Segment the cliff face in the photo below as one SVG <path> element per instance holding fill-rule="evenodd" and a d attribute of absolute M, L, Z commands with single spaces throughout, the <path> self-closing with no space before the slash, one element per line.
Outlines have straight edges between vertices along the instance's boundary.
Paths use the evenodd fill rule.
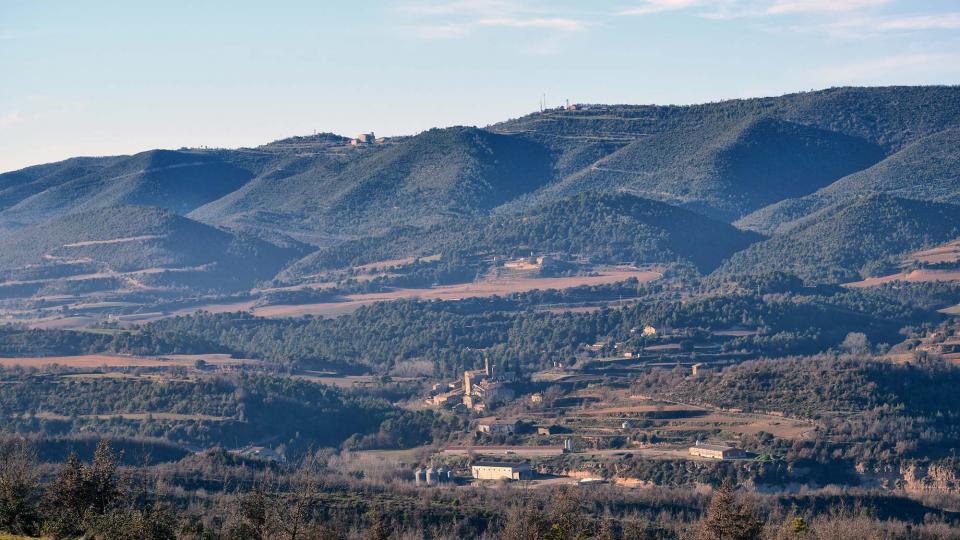
<path fill-rule="evenodd" d="M 926 492 L 949 493 L 960 493 L 960 472 L 954 467 L 936 464 L 925 465 L 919 464 L 904 464 L 900 469 L 903 487 L 907 492 L 918 493 Z"/>
<path fill-rule="evenodd" d="M 944 493 L 955 494 L 960 493 L 960 469 L 949 464 L 927 463 L 904 463 L 898 468 L 893 467 L 873 468 L 860 463 L 857 467 L 857 471 L 860 475 L 863 485 L 886 489 L 901 489 L 909 493 Z"/>

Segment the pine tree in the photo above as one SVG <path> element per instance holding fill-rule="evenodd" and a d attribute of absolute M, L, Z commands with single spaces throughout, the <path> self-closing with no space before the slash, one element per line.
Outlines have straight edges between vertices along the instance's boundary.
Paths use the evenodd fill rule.
<path fill-rule="evenodd" d="M 735 496 L 733 483 L 728 478 L 714 494 L 705 517 L 701 525 L 701 537 L 705 540 L 754 540 L 759 538 L 763 525 L 756 517 L 748 507 L 738 501 Z"/>

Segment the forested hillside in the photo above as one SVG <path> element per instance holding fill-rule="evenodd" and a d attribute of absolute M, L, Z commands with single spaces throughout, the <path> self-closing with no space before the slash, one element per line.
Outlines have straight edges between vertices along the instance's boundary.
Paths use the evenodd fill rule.
<path fill-rule="evenodd" d="M 500 135 L 479 129 L 458 127 L 431 130 L 418 135 L 379 145 L 345 149 L 347 162 L 335 169 L 314 168 L 271 182 L 257 182 L 237 194 L 195 211 L 192 216 L 204 221 L 229 222 L 238 219 L 236 215 L 267 211 L 277 220 L 298 229 L 350 235 L 375 233 L 391 225 L 430 225 L 447 217 L 482 213 L 539 187 L 551 179 L 551 156 L 539 145 L 517 137 Z"/>
<path fill-rule="evenodd" d="M 33 281 L 35 285 L 42 286 L 57 278 L 75 280 L 118 279 L 137 282 L 126 286 L 161 284 L 166 280 L 208 288 L 226 289 L 251 286 L 258 280 L 269 279 L 295 252 L 257 239 L 235 235 L 186 218 L 164 209 L 136 206 L 113 206 L 63 217 L 49 222 L 24 228 L 0 237 L 0 264 L 8 280 Z"/>
<path fill-rule="evenodd" d="M 36 171 L 31 178 L 11 178 L 8 173 L 0 182 L 7 187 L 0 194 L 0 200 L 8 205 L 0 214 L 0 225 L 11 227 L 40 222 L 72 213 L 119 205 L 137 205 L 163 208 L 184 214 L 210 201 L 218 199 L 239 188 L 254 175 L 250 171 L 227 162 L 215 155 L 199 152 L 154 150 L 124 158 L 114 158 L 95 162 L 99 167 L 79 170 L 74 163 L 68 162 L 57 168 L 59 175 L 46 171 Z"/>
<path fill-rule="evenodd" d="M 780 200 L 810 193 L 850 173 L 867 167 L 881 159 L 883 152 L 881 148 L 862 139 L 769 117 L 755 118 L 748 117 L 642 137 L 585 169 L 564 179 L 551 187 L 542 196 L 599 189 L 622 189 L 644 196 L 684 206 L 721 219 L 732 220 L 750 211 Z"/>
<path fill-rule="evenodd" d="M 798 220 L 819 210 L 858 197 L 878 193 L 885 193 L 898 197 L 920 200 L 953 203 L 960 202 L 960 154 L 956 151 L 960 144 L 960 130 L 950 129 L 923 138 L 909 145 L 873 166 L 845 177 L 805 197 L 783 200 L 755 212 L 738 221 L 736 225 L 770 234 L 776 231 L 787 229 Z"/>
<path fill-rule="evenodd" d="M 960 207 L 950 204 L 925 202 L 880 195 L 871 195 L 826 208 L 799 221 L 786 231 L 734 255 L 717 271 L 721 273 L 738 273 L 748 269 L 785 271 L 814 281 L 834 283 L 852 281 L 896 271 L 903 255 L 923 247 L 931 247 L 960 236 Z"/>
<path fill-rule="evenodd" d="M 463 283 L 497 277 L 507 259 L 548 256 L 542 275 L 588 275 L 600 265 L 629 264 L 666 268 L 679 263 L 706 274 L 721 266 L 723 275 L 780 269 L 814 281 L 852 281 L 890 267 L 904 252 L 953 239 L 960 167 L 955 151 L 960 131 L 960 88 L 930 87 L 845 88 L 687 106 L 580 105 L 543 111 L 486 127 L 454 127 L 361 142 L 329 133 L 283 139 L 254 148 L 155 150 L 129 156 L 76 159 L 0 174 L 0 272 L 9 278 L 0 288 L 11 309 L 58 308 L 47 300 L 52 294 L 68 308 L 108 302 L 155 304 L 156 297 L 130 296 L 129 291 L 164 289 L 165 302 L 184 304 L 217 290 L 258 301 L 257 282 L 286 287 L 319 286 L 344 292 Z M 393 260 L 391 273 L 350 267 Z M 869 198 L 879 193 L 898 198 L 898 203 Z M 136 283 L 114 273 L 136 271 Z M 278 298 L 296 296 L 291 290 L 269 293 Z M 729 223 L 770 237 L 734 229 Z M 157 208 L 173 213 L 158 219 Z"/>
<path fill-rule="evenodd" d="M 558 254 L 563 257 L 585 257 L 595 262 L 612 263 L 660 263 L 678 261 L 692 262 L 705 271 L 713 269 L 726 257 L 760 239 L 759 235 L 742 232 L 729 225 L 680 208 L 622 193 L 587 193 L 518 214 L 501 214 L 488 217 L 448 221 L 425 229 L 397 229 L 383 236 L 348 242 L 332 248 L 322 249 L 293 264 L 280 275 L 281 280 L 291 280 L 324 270 L 407 256 L 426 256 L 439 254 L 447 261 L 463 261 L 477 256 L 506 258 L 536 254 Z"/>

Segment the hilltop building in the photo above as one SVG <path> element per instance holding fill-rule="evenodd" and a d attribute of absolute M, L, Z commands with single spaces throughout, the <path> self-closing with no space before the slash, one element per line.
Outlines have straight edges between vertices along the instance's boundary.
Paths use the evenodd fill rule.
<path fill-rule="evenodd" d="M 356 138 L 351 139 L 351 145 L 356 146 L 376 143 L 376 138 L 373 132 L 368 133 L 363 133 L 359 134 Z"/>

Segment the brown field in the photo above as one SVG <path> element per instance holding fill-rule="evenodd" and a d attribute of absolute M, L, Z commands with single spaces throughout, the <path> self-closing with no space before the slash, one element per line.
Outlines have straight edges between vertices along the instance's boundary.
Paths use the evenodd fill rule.
<path fill-rule="evenodd" d="M 916 261 L 917 262 L 929 264 L 960 262 L 960 240 L 955 240 L 945 244 L 929 249 L 916 252 L 904 259 L 908 263 Z"/>
<path fill-rule="evenodd" d="M 49 330 L 56 329 L 71 329 L 82 328 L 94 325 L 99 320 L 90 316 L 75 316 L 70 317 L 43 319 L 38 319 L 28 324 L 29 327 L 37 329 L 45 329 Z"/>
<path fill-rule="evenodd" d="M 380 293 L 355 294 L 346 296 L 343 301 L 296 305 L 281 305 L 267 306 L 252 310 L 255 315 L 266 317 L 292 317 L 305 315 L 334 316 L 353 311 L 363 305 L 377 302 L 410 299 L 433 300 L 458 300 L 467 298 L 503 295 L 540 289 L 563 289 L 572 287 L 609 284 L 635 278 L 642 282 L 648 282 L 660 278 L 662 274 L 654 271 L 620 267 L 603 270 L 596 275 L 553 278 L 518 277 L 514 276 L 472 283 L 443 286 L 427 289 L 414 289 L 406 288 Z"/>
<path fill-rule="evenodd" d="M 947 308 L 940 310 L 940 312 L 945 314 L 952 315 L 960 315 L 960 304 L 958 304 L 958 305 Z"/>
<path fill-rule="evenodd" d="M 912 282 L 953 281 L 960 281 L 960 270 L 942 270 L 918 269 L 912 271 L 885 276 L 869 278 L 864 280 L 845 284 L 845 286 L 858 288 L 875 286 L 896 281 Z"/>
<path fill-rule="evenodd" d="M 868 287 L 896 281 L 913 282 L 944 281 L 960 281 L 960 270 L 917 269 L 890 275 L 870 278 L 860 281 L 846 284 L 851 287 Z M 960 239 L 958 239 L 929 249 L 917 251 L 904 257 L 901 267 L 907 268 L 918 263 L 922 265 L 960 262 Z"/>
<path fill-rule="evenodd" d="M 552 278 L 542 278 L 520 275 L 503 276 L 477 282 L 424 289 L 404 288 L 381 293 L 354 294 L 345 296 L 339 301 L 297 305 L 275 305 L 254 308 L 256 300 L 199 304 L 171 311 L 155 311 L 115 315 L 115 320 L 127 324 L 141 324 L 169 317 L 190 315 L 201 310 L 213 313 L 246 311 L 261 317 L 279 318 L 309 315 L 333 317 L 352 312 L 362 306 L 376 302 L 411 299 L 434 300 L 458 300 L 467 298 L 496 296 L 541 289 L 562 289 L 580 286 L 603 285 L 635 278 L 644 283 L 660 278 L 662 274 L 653 270 L 630 267 L 610 267 L 597 270 L 596 275 Z M 68 316 L 37 316 L 34 312 L 19 310 L 7 310 L 0 314 L 33 328 L 46 329 L 86 329 L 105 319 L 103 313 Z M 65 279 L 104 277 L 117 277 L 132 278 L 136 275 L 161 271 L 194 270 L 189 268 L 177 269 L 148 269 L 124 273 L 108 273 L 73 276 Z M 73 309 L 131 308 L 131 305 L 93 305 L 82 300 L 74 305 L 69 302 L 75 297 L 63 297 L 62 301 Z M 320 289 L 330 286 L 330 283 L 312 283 L 261 291 L 313 288 Z M 599 308 L 594 306 L 548 307 L 548 311 L 591 311 Z M 364 266 L 372 268 L 411 262 L 410 258 L 384 261 Z"/>
<path fill-rule="evenodd" d="M 66 367 L 92 369 L 103 367 L 120 368 L 132 368 L 141 367 L 145 368 L 168 367 L 193 367 L 196 360 L 203 360 L 210 364 L 217 365 L 235 365 L 258 361 L 245 359 L 234 359 L 224 354 L 188 355 L 171 355 L 163 357 L 139 357 L 123 355 L 99 354 L 89 354 L 91 355 L 35 357 L 10 357 L 0 358 L 0 366 L 7 367 L 47 367 L 55 364 Z"/>

